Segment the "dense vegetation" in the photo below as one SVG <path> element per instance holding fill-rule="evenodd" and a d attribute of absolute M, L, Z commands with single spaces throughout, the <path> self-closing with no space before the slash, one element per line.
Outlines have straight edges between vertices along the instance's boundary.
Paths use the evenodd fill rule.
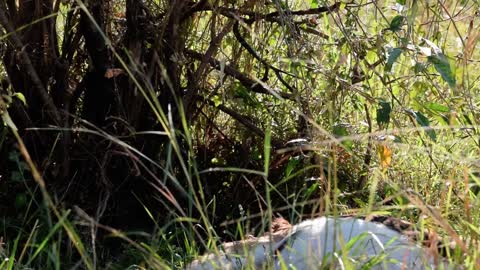
<path fill-rule="evenodd" d="M 267 227 L 273 216 L 282 215 L 293 222 L 313 215 L 388 214 L 413 222 L 421 227 L 432 228 L 440 235 L 456 243 L 457 251 L 448 258 L 471 268 L 478 267 L 480 226 L 478 165 L 480 145 L 478 121 L 480 113 L 478 41 L 480 37 L 478 13 L 480 6 L 474 1 L 370 1 L 194 0 L 84 0 L 1 0 L 0 5 L 0 113 L 3 123 L 0 127 L 0 269 L 122 269 L 182 267 L 196 255 L 223 240 L 239 239 L 244 232 L 260 233 Z"/>

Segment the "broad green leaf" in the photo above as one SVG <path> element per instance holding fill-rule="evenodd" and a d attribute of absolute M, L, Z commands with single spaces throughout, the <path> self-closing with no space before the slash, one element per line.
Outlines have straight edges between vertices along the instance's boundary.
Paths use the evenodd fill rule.
<path fill-rule="evenodd" d="M 433 103 L 428 103 L 424 104 L 425 107 L 433 111 L 438 112 L 448 112 L 450 111 L 449 107 L 436 103 L 431 102 Z"/>
<path fill-rule="evenodd" d="M 389 53 L 386 65 L 385 66 L 385 70 L 386 72 L 390 72 L 394 63 L 398 59 L 402 52 L 402 49 L 400 48 L 393 48 Z"/>
<path fill-rule="evenodd" d="M 398 15 L 394 17 L 391 22 L 390 25 L 389 29 L 394 32 L 399 31 L 403 25 L 405 20 L 405 17 L 401 15 Z"/>
<path fill-rule="evenodd" d="M 456 84 L 455 73 L 454 75 L 448 59 L 443 53 L 439 53 L 437 54 L 433 54 L 430 56 L 428 56 L 428 61 L 434 65 L 435 69 L 439 72 L 441 76 L 448 84 L 451 88 L 455 88 Z"/>
<path fill-rule="evenodd" d="M 382 100 L 383 101 L 379 101 L 379 109 L 378 107 L 376 111 L 377 115 L 377 124 L 381 127 L 383 127 L 389 124 L 390 118 L 390 114 L 392 109 L 390 103 Z"/>

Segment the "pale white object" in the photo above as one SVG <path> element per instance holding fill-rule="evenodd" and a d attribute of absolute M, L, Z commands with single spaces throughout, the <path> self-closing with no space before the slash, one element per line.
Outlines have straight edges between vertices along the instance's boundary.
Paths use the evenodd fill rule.
<path fill-rule="evenodd" d="M 336 218 L 323 217 L 305 221 L 293 226 L 290 232 L 279 239 L 279 235 L 271 235 L 238 242 L 227 243 L 220 254 L 209 254 L 191 263 L 187 268 L 193 270 L 220 269 L 264 269 L 319 269 L 323 267 L 339 269 L 352 268 L 359 269 L 363 268 L 370 269 L 439 269 L 452 268 L 445 261 L 439 264 L 435 262 L 435 255 L 429 250 L 421 247 L 400 233 L 382 224 L 355 218 Z"/>

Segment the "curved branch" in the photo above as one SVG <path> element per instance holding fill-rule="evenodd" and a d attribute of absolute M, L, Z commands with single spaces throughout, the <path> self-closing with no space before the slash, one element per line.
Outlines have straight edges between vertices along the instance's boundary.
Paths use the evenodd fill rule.
<path fill-rule="evenodd" d="M 233 31 L 235 36 L 243 48 L 244 48 L 253 56 L 264 65 L 266 66 L 266 73 L 264 77 L 268 77 L 268 70 L 271 69 L 273 70 L 276 76 L 281 83 L 289 90 L 293 93 L 295 94 L 297 93 L 296 89 L 292 87 L 289 83 L 285 81 L 281 73 L 286 73 L 284 74 L 292 75 L 272 65 L 258 55 L 256 52 L 241 35 L 239 29 L 239 21 L 237 20 L 233 27 Z"/>
<path fill-rule="evenodd" d="M 252 122 L 250 119 L 244 116 L 236 111 L 221 104 L 222 105 L 215 106 L 214 102 L 210 100 L 206 99 L 202 97 L 197 97 L 201 100 L 202 100 L 211 106 L 214 106 L 234 119 L 243 125 L 258 136 L 264 138 L 265 134 L 263 130 Z M 274 147 L 278 147 L 282 145 L 281 140 L 272 136 L 271 142 Z"/>
<path fill-rule="evenodd" d="M 206 61 L 214 68 L 222 71 L 226 74 L 238 80 L 242 85 L 256 93 L 265 94 L 269 94 L 274 95 L 290 100 L 294 100 L 294 95 L 289 93 L 282 92 L 271 88 L 266 85 L 259 80 L 257 80 L 250 78 L 233 67 L 229 65 L 223 65 L 220 61 L 215 59 L 211 57 L 205 57 L 205 55 L 192 50 L 186 50 L 186 54 L 195 59 L 201 61 L 203 60 Z"/>
<path fill-rule="evenodd" d="M 264 20 L 270 22 L 281 22 L 280 18 L 281 12 L 277 11 L 265 14 L 257 12 L 240 10 L 235 8 L 217 7 L 213 6 L 206 1 L 202 0 L 197 4 L 192 6 L 190 10 L 186 13 L 182 20 L 187 18 L 198 12 L 209 11 L 218 12 L 218 13 L 230 18 L 234 18 L 237 16 L 235 14 L 243 16 L 248 16 L 248 19 L 243 19 L 247 24 L 251 24 L 256 21 Z M 328 13 L 336 11 L 339 9 L 341 2 L 337 2 L 332 5 L 303 10 L 292 11 L 288 14 L 294 16 L 313 15 L 328 12 Z"/>

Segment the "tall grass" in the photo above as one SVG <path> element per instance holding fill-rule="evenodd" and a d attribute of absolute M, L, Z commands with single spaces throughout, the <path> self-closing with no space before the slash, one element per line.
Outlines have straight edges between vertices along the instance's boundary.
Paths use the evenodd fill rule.
<path fill-rule="evenodd" d="M 322 21 L 329 38 L 323 43 L 310 37 L 302 40 L 295 46 L 319 46 L 326 51 L 312 53 L 315 57 L 296 74 L 298 88 L 304 89 L 303 95 L 312 97 L 308 107 L 276 97 L 258 98 L 262 102 L 276 104 L 273 110 L 259 105 L 246 108 L 246 115 L 259 119 L 266 131 L 260 160 L 264 170 L 255 170 L 231 165 L 201 169 L 196 162 L 195 140 L 203 134 L 195 134 L 202 124 L 193 127 L 186 117 L 180 96 L 175 101 L 182 125 L 174 125 L 172 114 L 160 105 L 155 90 L 144 87 L 137 80 L 127 61 L 110 45 L 115 57 L 146 100 L 163 130 L 151 132 L 168 138 L 171 150 L 165 160 L 178 162 L 180 170 L 176 171 L 146 156 L 142 152 L 109 133 L 80 120 L 82 127 L 74 131 L 92 134 L 128 150 L 146 171 L 152 165 L 165 177 L 152 175 L 156 194 L 170 212 L 171 223 L 158 224 L 153 209 L 143 208 L 155 225 L 153 232 L 125 232 L 103 225 L 80 209 L 68 210 L 59 205 L 54 195 L 48 192 L 41 174 L 31 159 L 7 112 L 2 112 L 2 117 L 19 144 L 19 151 L 38 187 L 30 193 L 26 205 L 35 205 L 35 211 L 26 210 L 23 219 L 30 221 L 18 225 L 17 236 L 0 232 L 0 269 L 98 269 L 102 266 L 114 269 L 152 269 L 181 268 L 205 251 L 219 253 L 220 235 L 229 235 L 237 239 L 245 238 L 248 232 L 261 233 L 267 231 L 277 212 L 287 213 L 291 222 L 318 215 L 334 216 L 383 214 L 396 216 L 417 224 L 420 229 L 429 228 L 457 246 L 457 253 L 448 254 L 451 260 L 470 269 L 479 269 L 480 205 L 478 167 L 479 154 L 478 129 L 478 62 L 452 58 L 456 53 L 455 39 L 465 40 L 462 35 L 476 30 L 469 29 L 469 21 L 440 17 L 446 9 L 462 12 L 459 1 L 446 4 L 437 0 L 435 6 L 410 4 L 411 12 L 416 8 L 425 12 L 421 14 L 399 14 L 406 17 L 405 33 L 396 31 L 378 37 L 373 46 L 370 41 L 391 25 L 398 14 L 379 3 L 346 15 L 341 13 L 315 18 Z M 249 188 L 238 192 L 254 192 L 262 206 L 260 213 L 245 212 L 237 219 L 226 220 L 222 226 L 213 228 L 211 220 L 217 202 L 204 193 L 202 177 L 212 172 L 235 173 L 247 180 L 253 176 L 261 176 L 264 189 Z M 291 127 L 298 116 L 310 124 L 308 152 L 325 157 L 321 164 L 305 162 L 286 167 L 279 179 L 272 179 L 270 173 L 275 153 L 289 153 L 294 149 L 272 149 L 272 135 L 284 135 L 281 127 Z M 427 56 L 409 52 L 406 48 L 409 42 L 424 46 L 417 38 L 416 30 L 442 47 L 450 62 L 456 62 L 454 77 L 458 81 L 455 87 L 448 86 L 452 79 L 444 67 L 423 61 L 428 67 L 421 73 L 413 72 L 410 62 Z M 93 229 L 105 230 L 110 236 L 124 240 L 124 255 L 109 262 L 100 262 Z M 289 38 L 284 29 L 271 33 L 262 31 L 256 43 L 278 53 L 270 56 L 287 55 L 288 48 L 271 40 Z M 285 195 L 279 187 L 315 170 L 326 171 L 325 177 L 313 185 L 303 185 Z M 361 87 L 354 85 L 345 86 L 353 67 L 359 68 L 369 77 Z M 210 17 L 196 19 L 197 32 L 192 31 L 191 40 L 200 39 L 211 24 Z M 240 136 L 235 124 L 223 113 L 213 120 L 219 125 L 226 123 L 225 128 L 232 137 Z M 181 205 L 164 182 L 168 182 L 181 189 L 189 205 Z M 374 46 L 379 46 L 378 51 L 386 50 L 389 44 L 404 49 L 403 54 L 394 59 L 387 53 L 376 53 Z M 445 36 L 437 38 L 430 28 L 421 29 L 416 20 L 447 31 Z M 386 98 L 391 105 L 388 121 L 382 119 L 381 102 Z M 351 190 L 363 173 L 369 180 L 361 190 Z M 374 157 L 364 172 L 359 165 L 366 152 Z M 461 47 L 474 60 L 478 55 L 472 44 Z M 341 179 L 338 174 L 343 170 L 350 172 L 356 179 Z M 368 66 L 377 61 L 391 66 L 386 70 Z M 301 67 L 292 56 L 284 66 Z M 282 206 L 272 204 L 272 194 L 282 199 Z M 227 44 L 222 52 L 228 55 L 236 46 Z M 346 129 L 334 130 L 340 122 L 349 124 Z M 211 73 L 208 78 L 214 80 L 226 75 Z M 375 112 L 377 124 L 365 117 Z M 306 154 L 301 152 L 290 157 L 291 162 Z M 248 59 L 235 59 L 241 65 L 248 66 Z M 322 96 L 322 106 L 315 104 L 315 96 Z M 346 40 L 340 47 L 331 46 L 340 39 Z M 37 131 L 62 131 L 61 127 Z M 436 24 L 436 20 L 447 20 L 448 24 Z M 81 0 L 76 3 L 88 14 Z M 196 49 L 204 49 L 206 43 L 201 42 Z M 237 102 L 229 100 L 227 104 L 241 106 Z M 312 74 L 305 70 L 319 71 Z M 222 95 L 229 96 L 228 89 Z"/>

